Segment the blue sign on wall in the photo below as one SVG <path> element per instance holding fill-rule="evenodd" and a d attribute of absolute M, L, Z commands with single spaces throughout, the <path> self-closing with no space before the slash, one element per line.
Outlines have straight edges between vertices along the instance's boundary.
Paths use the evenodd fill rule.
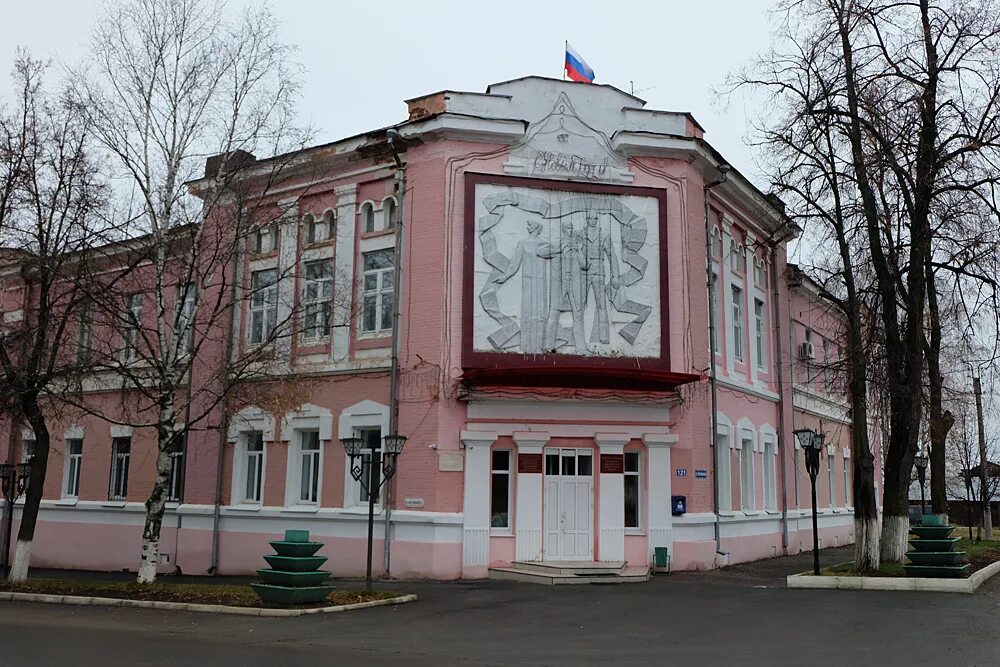
<path fill-rule="evenodd" d="M 696 478 L 707 478 L 708 474 L 708 470 L 700 470 L 700 469 L 695 471 L 695 474 Z"/>

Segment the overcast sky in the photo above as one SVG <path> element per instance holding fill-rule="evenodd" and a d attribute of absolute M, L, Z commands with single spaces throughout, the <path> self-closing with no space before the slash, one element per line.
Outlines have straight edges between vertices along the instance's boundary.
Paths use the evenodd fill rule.
<path fill-rule="evenodd" d="M 756 176 L 754 152 L 746 147 L 747 111 L 740 100 L 726 108 L 714 99 L 712 87 L 722 84 L 727 74 L 769 45 L 771 0 L 716 0 L 709 2 L 670 0 L 565 3 L 515 0 L 492 2 L 431 0 L 427 2 L 320 0 L 280 0 L 271 3 L 286 41 L 299 47 L 298 60 L 306 69 L 301 112 L 319 129 L 318 144 L 405 120 L 403 100 L 442 89 L 484 91 L 488 84 L 528 75 L 562 77 L 564 41 L 568 40 L 596 72 L 597 80 L 629 91 L 631 83 L 650 108 L 692 112 L 706 130 L 706 138 L 748 177 Z M 0 28 L 0 98 L 8 98 L 11 90 L 9 75 L 16 45 L 28 47 L 34 55 L 72 64 L 82 57 L 101 0 L 5 0 Z M 230 0 L 232 11 L 249 3 Z"/>

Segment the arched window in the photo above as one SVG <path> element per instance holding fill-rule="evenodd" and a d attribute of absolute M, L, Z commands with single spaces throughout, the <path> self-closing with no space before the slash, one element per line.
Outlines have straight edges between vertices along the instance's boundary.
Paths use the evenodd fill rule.
<path fill-rule="evenodd" d="M 396 213 L 397 207 L 396 200 L 390 196 L 383 201 L 383 216 L 385 229 L 394 229 L 396 222 Z"/>
<path fill-rule="evenodd" d="M 372 233 L 376 231 L 375 226 L 375 217 L 374 206 L 369 202 L 365 202 L 361 207 L 361 223 L 363 232 L 368 233 Z"/>

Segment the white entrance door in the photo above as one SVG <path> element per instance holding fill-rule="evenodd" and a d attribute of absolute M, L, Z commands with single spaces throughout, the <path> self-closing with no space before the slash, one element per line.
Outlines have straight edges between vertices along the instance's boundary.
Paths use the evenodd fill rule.
<path fill-rule="evenodd" d="M 547 449 L 545 453 L 545 496 L 544 525 L 545 537 L 543 559 L 554 561 L 579 560 L 593 561 L 593 450 Z"/>

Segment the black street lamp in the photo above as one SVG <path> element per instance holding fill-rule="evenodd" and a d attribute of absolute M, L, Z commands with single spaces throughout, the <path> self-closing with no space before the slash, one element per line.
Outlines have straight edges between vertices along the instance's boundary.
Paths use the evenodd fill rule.
<path fill-rule="evenodd" d="M 925 486 L 926 472 L 928 464 L 928 455 L 921 449 L 916 453 L 914 461 L 920 486 L 921 496 L 920 515 L 922 523 L 925 509 Z"/>
<path fill-rule="evenodd" d="M 812 513 L 813 541 L 814 569 L 814 575 L 820 576 L 817 507 L 817 477 L 819 472 L 820 460 L 826 434 L 816 432 L 811 429 L 796 429 L 793 433 L 804 453 L 807 471 L 810 477 L 811 483 Z"/>
<path fill-rule="evenodd" d="M 377 486 L 372 483 L 375 463 L 373 451 L 369 463 L 367 476 L 361 459 L 366 445 L 361 437 L 342 438 L 341 441 L 350 460 L 350 471 L 353 478 L 360 484 L 367 494 L 369 507 L 368 518 L 367 562 L 366 577 L 366 592 L 372 592 L 372 568 L 374 513 L 375 499 L 383 487 L 395 474 L 397 467 L 397 460 L 405 445 L 407 437 L 396 434 L 383 436 L 383 455 L 379 463 L 382 471 Z"/>
<path fill-rule="evenodd" d="M 25 463 L 15 464 L 11 463 L 0 463 L 0 486 L 5 503 L 3 519 L 3 536 L 2 553 L 0 553 L 0 562 L 5 578 L 9 575 L 9 550 L 13 516 L 13 505 L 27 487 L 31 472 L 31 463 Z"/>

